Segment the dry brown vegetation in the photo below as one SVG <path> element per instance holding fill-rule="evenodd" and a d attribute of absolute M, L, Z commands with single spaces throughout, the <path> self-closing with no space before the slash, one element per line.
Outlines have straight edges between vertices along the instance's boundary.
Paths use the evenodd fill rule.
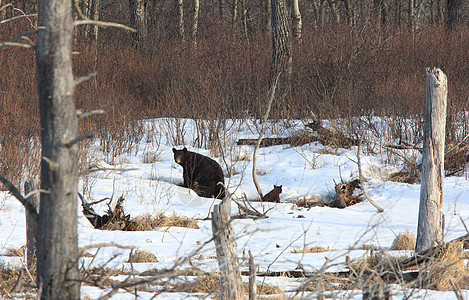
<path fill-rule="evenodd" d="M 169 218 L 162 213 L 155 215 L 147 214 L 130 219 L 126 220 L 117 219 L 115 220 L 111 220 L 102 227 L 102 229 L 107 230 L 113 230 L 136 231 L 150 231 L 156 228 L 167 227 L 183 227 L 195 229 L 198 229 L 197 220 L 185 217 L 178 216 L 173 213 Z"/>
<path fill-rule="evenodd" d="M 309 247 L 311 246 L 306 246 L 304 247 L 296 247 L 290 252 L 293 253 L 319 253 L 331 251 L 336 250 L 329 247 L 319 246 Z"/>
<path fill-rule="evenodd" d="M 129 254 L 129 258 L 127 262 L 132 263 L 149 263 L 158 262 L 158 261 L 154 254 L 144 250 L 137 250 L 135 251 L 134 251 Z"/>
<path fill-rule="evenodd" d="M 390 248 L 390 250 L 413 250 L 415 249 L 416 239 L 415 234 L 412 232 L 408 231 L 404 233 L 399 233 L 397 237 L 394 240 Z"/>

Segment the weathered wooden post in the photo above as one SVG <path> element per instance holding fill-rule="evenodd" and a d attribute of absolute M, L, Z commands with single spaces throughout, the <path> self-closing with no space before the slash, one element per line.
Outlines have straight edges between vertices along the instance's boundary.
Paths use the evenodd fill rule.
<path fill-rule="evenodd" d="M 25 210 L 26 216 L 26 258 L 27 266 L 30 267 L 33 265 L 36 254 L 37 248 L 37 237 L 38 219 L 38 215 L 32 213 L 27 209 Z M 24 194 L 27 195 L 36 190 L 37 190 L 38 184 L 33 181 L 26 181 L 24 184 Z M 37 194 L 32 194 L 26 199 L 30 204 L 36 208 L 37 212 L 39 212 L 39 198 Z"/>
<path fill-rule="evenodd" d="M 447 99 L 447 77 L 439 68 L 426 68 L 426 86 L 425 109 L 424 132 L 420 203 L 417 234 L 415 252 L 419 252 L 442 243 L 443 243 L 444 217 L 442 210 L 444 178 L 444 156 L 446 115 Z"/>
<path fill-rule="evenodd" d="M 230 215 L 231 205 L 231 196 L 229 195 L 219 204 L 215 205 L 212 214 L 212 229 L 220 272 L 220 300 L 231 299 L 244 299 L 244 294 L 242 286 L 241 275 L 239 269 L 239 265 L 237 251 L 237 246 L 233 230 L 231 226 L 231 219 Z"/>

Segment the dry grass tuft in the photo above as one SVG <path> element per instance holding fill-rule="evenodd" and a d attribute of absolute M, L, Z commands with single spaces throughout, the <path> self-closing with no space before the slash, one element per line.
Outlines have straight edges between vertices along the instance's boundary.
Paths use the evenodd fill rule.
<path fill-rule="evenodd" d="M 219 276 L 212 275 L 208 274 L 203 274 L 205 275 L 198 276 L 192 281 L 187 281 L 182 283 L 178 283 L 174 284 L 170 291 L 173 292 L 198 293 L 208 293 L 210 294 L 216 292 L 219 288 L 219 283 L 220 279 Z"/>
<path fill-rule="evenodd" d="M 89 257 L 93 257 L 95 256 L 87 251 L 80 251 L 80 257 L 86 257 L 91 258 Z"/>
<path fill-rule="evenodd" d="M 168 291 L 175 292 L 198 293 L 212 294 L 214 293 L 218 294 L 219 290 L 220 278 L 218 274 L 214 275 L 206 273 L 195 277 L 193 281 L 178 283 L 174 284 Z M 272 295 L 283 294 L 285 291 L 278 287 L 266 284 L 261 285 L 263 286 L 259 285 L 257 291 L 258 295 Z M 247 295 L 249 291 L 249 283 L 243 283 L 243 287 L 246 294 Z"/>
<path fill-rule="evenodd" d="M 415 234 L 412 232 L 408 231 L 404 233 L 399 233 L 399 234 L 394 240 L 391 246 L 390 250 L 413 250 L 415 249 L 416 239 Z"/>
<path fill-rule="evenodd" d="M 35 282 L 31 282 L 31 277 L 24 272 L 21 268 L 11 268 L 4 265 L 0 265 L 0 295 L 10 295 L 10 293 L 23 292 L 30 292 L 35 293 Z M 31 271 L 30 273 L 34 280 L 36 280 L 36 271 Z M 18 281 L 22 284 L 17 285 Z"/>
<path fill-rule="evenodd" d="M 234 159 L 234 161 L 245 161 L 247 162 L 252 160 L 252 157 L 245 153 L 241 154 L 238 154 Z"/>
<path fill-rule="evenodd" d="M 112 276 L 125 275 L 129 275 L 129 273 L 127 272 L 120 271 L 107 268 L 99 267 L 93 267 L 86 271 L 87 272 L 82 272 L 81 277 L 83 283 L 89 285 L 100 286 L 111 287 L 119 283 L 119 281 L 113 280 L 108 277 Z"/>
<path fill-rule="evenodd" d="M 137 217 L 132 220 L 132 226 L 128 226 L 130 231 L 149 231 L 161 227 L 182 227 L 195 229 L 199 229 L 197 222 L 197 220 L 189 218 L 183 217 L 178 216 L 173 213 L 172 215 L 168 217 L 161 213 L 155 216 L 147 214 Z"/>
<path fill-rule="evenodd" d="M 23 257 L 24 255 L 24 246 L 17 249 L 8 249 L 6 254 L 4 255 L 6 256 Z"/>
<path fill-rule="evenodd" d="M 128 263 L 149 263 L 158 262 L 158 261 L 154 254 L 144 250 L 137 250 L 135 251 L 130 253 L 129 256 Z"/>
<path fill-rule="evenodd" d="M 315 246 L 311 248 L 308 246 L 304 247 L 306 248 L 297 247 L 293 247 L 295 248 L 290 252 L 293 253 L 297 254 L 300 253 L 321 253 L 335 250 L 336 249 L 331 249 L 328 245 L 327 247 L 321 246 Z"/>
<path fill-rule="evenodd" d="M 455 241 L 450 243 L 437 253 L 425 270 L 427 274 L 424 281 L 425 286 L 431 289 L 441 290 L 443 291 L 452 290 L 452 286 L 451 281 L 460 286 L 468 283 L 468 273 L 464 266 L 463 259 L 463 243 Z"/>
<path fill-rule="evenodd" d="M 392 173 L 388 180 L 390 181 L 403 183 L 414 184 L 418 183 L 420 180 L 420 173 L 418 170 L 417 165 L 413 164 L 412 163 L 409 167 L 408 165 L 408 170 L 402 170 L 398 172 Z"/>

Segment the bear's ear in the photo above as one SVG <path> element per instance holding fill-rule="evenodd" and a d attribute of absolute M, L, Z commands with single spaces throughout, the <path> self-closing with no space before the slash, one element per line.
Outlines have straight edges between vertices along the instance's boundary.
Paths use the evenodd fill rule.
<path fill-rule="evenodd" d="M 185 146 L 182 151 L 185 153 L 186 151 L 187 153 L 187 148 Z"/>
<path fill-rule="evenodd" d="M 176 153 L 177 150 L 174 148 L 172 148 L 173 153 Z"/>

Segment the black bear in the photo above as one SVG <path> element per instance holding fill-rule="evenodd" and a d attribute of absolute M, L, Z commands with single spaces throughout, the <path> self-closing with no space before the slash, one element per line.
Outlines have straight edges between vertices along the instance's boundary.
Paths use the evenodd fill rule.
<path fill-rule="evenodd" d="M 183 167 L 183 186 L 192 189 L 200 196 L 205 197 L 222 199 L 225 197 L 224 180 L 224 176 L 223 171 L 219 164 L 214 160 L 201 154 L 189 151 L 184 147 L 181 151 L 173 148 L 174 158 L 175 162 Z"/>
<path fill-rule="evenodd" d="M 262 197 L 262 201 L 267 202 L 272 202 L 279 203 L 280 201 L 279 195 L 282 193 L 282 185 L 278 186 L 274 185 L 274 189 Z"/>

